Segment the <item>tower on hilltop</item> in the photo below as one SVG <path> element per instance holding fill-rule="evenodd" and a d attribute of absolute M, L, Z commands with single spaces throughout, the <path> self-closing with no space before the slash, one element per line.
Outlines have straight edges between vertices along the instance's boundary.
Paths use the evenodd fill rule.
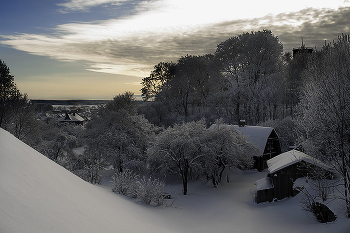
<path fill-rule="evenodd" d="M 310 54 L 312 53 L 314 49 L 310 47 L 306 47 L 304 43 L 303 42 L 303 37 L 302 40 L 302 44 L 301 46 L 297 48 L 293 48 L 293 57 L 297 56 L 295 55 L 304 54 Z"/>

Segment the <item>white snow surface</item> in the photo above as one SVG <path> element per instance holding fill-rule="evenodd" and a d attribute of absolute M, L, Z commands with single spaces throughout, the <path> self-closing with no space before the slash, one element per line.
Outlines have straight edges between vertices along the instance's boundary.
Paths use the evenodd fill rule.
<path fill-rule="evenodd" d="M 300 195 L 274 203 L 254 204 L 252 196 L 249 192 L 254 192 L 254 182 L 266 176 L 267 172 L 247 171 L 232 171 L 231 182 L 215 188 L 211 185 L 206 185 L 199 182 L 189 182 L 189 195 L 181 196 L 181 182 L 166 186 L 167 191 L 176 199 L 171 207 L 154 207 L 146 206 L 126 197 L 116 194 L 105 188 L 87 183 L 20 141 L 4 130 L 0 128 L 0 233 L 54 233 L 85 232 L 83 233 L 112 232 L 128 233 L 139 232 L 185 232 L 201 233 L 218 232 L 222 233 L 229 232 L 248 232 L 271 233 L 276 232 L 341 233 L 350 232 L 350 220 L 345 217 L 345 210 L 340 202 L 334 201 L 328 205 L 336 214 L 338 218 L 336 222 L 329 224 L 322 224 L 317 222 L 314 216 L 303 211 L 299 203 Z"/>
<path fill-rule="evenodd" d="M 301 161 L 304 161 L 310 164 L 316 165 L 323 168 L 327 170 L 332 170 L 332 168 L 319 160 L 297 150 L 292 150 L 281 154 L 268 160 L 267 162 L 268 168 L 269 173 L 274 173 L 284 168 Z"/>
<path fill-rule="evenodd" d="M 12 232 L 41 233 L 95 232 L 176 232 L 175 231 L 158 222 L 154 214 L 149 216 L 148 208 L 133 202 L 110 191 L 86 182 L 55 163 L 20 141 L 4 130 L 0 128 L 0 233 L 7 233 Z"/>
<path fill-rule="evenodd" d="M 256 185 L 256 189 L 257 191 L 262 190 L 269 189 L 274 187 L 273 184 L 272 179 L 269 177 L 265 177 L 261 179 L 260 179 L 254 183 Z"/>

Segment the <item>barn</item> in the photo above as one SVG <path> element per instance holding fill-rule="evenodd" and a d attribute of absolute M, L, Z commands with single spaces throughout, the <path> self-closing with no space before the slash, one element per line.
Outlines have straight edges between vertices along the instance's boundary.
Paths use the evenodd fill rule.
<path fill-rule="evenodd" d="M 274 128 L 269 127 L 253 126 L 248 126 L 244 124 L 234 125 L 234 127 L 246 137 L 249 142 L 258 147 L 259 151 L 254 157 L 255 162 L 254 166 L 258 171 L 262 171 L 267 168 L 267 160 L 268 160 L 280 154 L 281 150 L 279 139 L 277 134 Z"/>
<path fill-rule="evenodd" d="M 269 172 L 263 184 L 263 180 L 258 180 L 255 184 L 257 188 L 256 199 L 257 203 L 269 201 L 270 202 L 274 199 L 280 200 L 284 198 L 293 196 L 294 194 L 293 185 L 296 179 L 303 177 L 312 177 L 314 171 L 322 172 L 325 174 L 325 178 L 331 179 L 335 173 L 331 167 L 316 159 L 304 153 L 297 150 L 291 150 L 268 160 L 267 163 Z"/>

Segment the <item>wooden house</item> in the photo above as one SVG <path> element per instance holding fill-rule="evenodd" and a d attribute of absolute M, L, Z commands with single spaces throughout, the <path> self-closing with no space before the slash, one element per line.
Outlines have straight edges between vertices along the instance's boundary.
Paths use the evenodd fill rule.
<path fill-rule="evenodd" d="M 315 174 L 315 172 L 322 173 L 325 175 L 324 177 L 329 179 L 333 177 L 335 173 L 334 173 L 333 169 L 319 160 L 311 157 L 302 152 L 296 150 L 292 150 L 281 154 L 267 161 L 268 169 L 269 173 L 265 179 L 266 184 L 262 185 L 262 180 L 257 181 L 255 184 L 257 188 L 256 199 L 257 203 L 269 201 L 270 202 L 275 199 L 280 200 L 284 198 L 293 196 L 295 191 L 293 189 L 293 185 L 296 179 L 303 177 L 313 177 Z"/>
<path fill-rule="evenodd" d="M 63 123 L 72 123 L 80 125 L 83 125 L 84 123 L 84 118 L 83 118 L 77 114 L 75 113 L 70 114 L 66 113 L 65 116 L 65 117 L 59 119 L 60 122 Z"/>
<path fill-rule="evenodd" d="M 258 171 L 262 171 L 267 168 L 267 160 L 268 160 L 280 154 L 281 150 L 279 139 L 277 134 L 274 128 L 269 127 L 253 126 L 248 126 L 244 124 L 240 123 L 240 125 L 234 125 L 234 127 L 246 137 L 249 142 L 258 147 L 259 151 L 255 156 L 253 156 L 255 162 L 254 166 Z"/>

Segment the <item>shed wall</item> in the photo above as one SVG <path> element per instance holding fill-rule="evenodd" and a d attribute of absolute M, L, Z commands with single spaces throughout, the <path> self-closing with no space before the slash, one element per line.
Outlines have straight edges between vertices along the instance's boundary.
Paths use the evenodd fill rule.
<path fill-rule="evenodd" d="M 274 198 L 274 188 L 269 188 L 271 189 L 265 189 L 257 191 L 256 198 L 256 203 L 268 202 L 272 202 Z"/>
<path fill-rule="evenodd" d="M 295 180 L 302 177 L 306 177 L 310 175 L 310 171 L 312 171 L 314 166 L 303 161 L 299 161 L 301 162 L 296 163 L 276 172 L 277 173 L 271 174 L 268 175 L 273 179 L 274 189 L 274 197 L 280 200 L 284 198 L 294 196 L 294 192 L 293 187 Z"/>

